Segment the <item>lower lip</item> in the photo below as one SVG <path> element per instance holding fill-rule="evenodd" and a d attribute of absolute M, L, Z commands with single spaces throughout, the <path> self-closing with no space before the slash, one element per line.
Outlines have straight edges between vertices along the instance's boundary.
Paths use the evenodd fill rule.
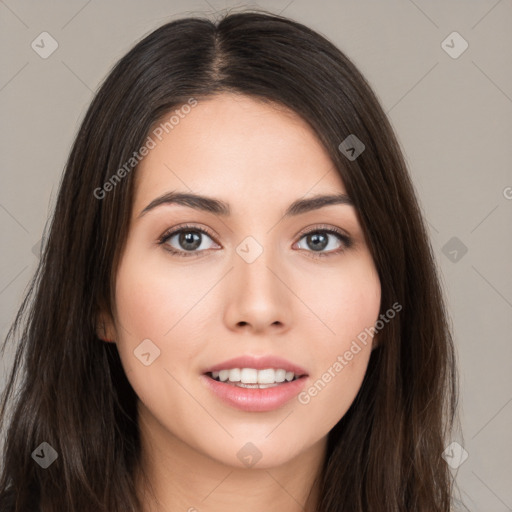
<path fill-rule="evenodd" d="M 257 388 L 245 388 L 232 385 L 217 381 L 205 374 L 201 376 L 208 388 L 223 401 L 229 405 L 238 409 L 249 412 L 265 412 L 275 410 L 281 407 L 293 398 L 304 388 L 308 376 L 303 376 L 296 380 L 280 384 L 274 387 L 265 388 L 261 389 Z"/>

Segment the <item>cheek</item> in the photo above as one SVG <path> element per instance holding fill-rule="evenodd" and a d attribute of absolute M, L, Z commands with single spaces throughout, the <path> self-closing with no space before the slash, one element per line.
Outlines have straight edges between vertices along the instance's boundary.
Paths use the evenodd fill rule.
<path fill-rule="evenodd" d="M 346 258 L 344 261 L 329 268 L 320 268 L 316 271 L 305 272 L 296 276 L 297 294 L 305 306 L 303 318 L 307 318 L 310 328 L 316 323 L 317 329 L 316 341 L 321 344 L 330 352 L 343 349 L 349 341 L 367 328 L 374 325 L 379 315 L 381 295 L 380 281 L 372 260 L 368 253 L 358 253 Z"/>
<path fill-rule="evenodd" d="M 194 367 L 196 355 L 204 350 L 205 338 L 205 323 L 211 322 L 214 314 L 211 308 L 205 309 L 208 304 L 208 297 L 204 297 L 205 293 L 214 286 L 217 277 L 199 272 L 192 273 L 177 265 L 172 266 L 162 254 L 140 254 L 136 247 L 128 246 L 118 269 L 116 284 L 116 314 L 118 338 L 117 347 L 126 374 L 136 392 L 142 400 L 159 390 L 163 393 L 168 393 L 167 387 L 174 382 L 166 371 L 178 376 Z M 146 367 L 139 356 L 149 352 L 151 363 Z"/>
<path fill-rule="evenodd" d="M 319 429 L 332 428 L 348 410 L 359 390 L 365 375 L 372 348 L 372 339 L 371 334 L 379 315 L 381 294 L 380 281 L 370 258 L 361 258 L 352 260 L 335 272 L 323 277 L 319 273 L 315 277 L 315 288 L 303 293 L 308 304 L 317 305 L 315 312 L 324 325 L 313 317 L 308 323 L 317 323 L 323 334 L 315 336 L 315 349 L 312 364 L 315 375 L 311 375 L 310 384 L 298 398 L 299 403 L 307 410 L 312 421 L 316 421 Z M 309 332 L 314 332 L 310 327 Z"/>
<path fill-rule="evenodd" d="M 196 326 L 192 320 L 194 316 L 194 306 L 200 299 L 200 287 L 193 286 L 190 274 L 165 266 L 159 261 L 141 257 L 136 250 L 127 251 L 119 267 L 116 282 L 116 324 L 118 335 L 117 347 L 126 376 L 142 403 L 154 410 L 159 411 L 164 418 L 181 405 L 174 397 L 179 394 L 179 386 L 173 378 L 181 379 L 176 370 L 182 371 L 189 368 L 199 346 L 198 336 L 195 332 Z M 187 414 L 187 408 L 181 410 L 181 414 Z"/>
<path fill-rule="evenodd" d="M 185 270 L 179 266 L 170 264 L 162 254 L 141 255 L 134 249 L 127 251 L 126 257 L 122 261 L 118 271 L 116 283 L 116 310 L 120 324 L 124 331 L 123 338 L 127 335 L 139 339 L 149 338 L 153 340 L 158 340 L 164 344 L 172 339 L 173 335 L 187 324 L 191 313 L 193 317 L 196 305 L 200 302 L 206 286 L 204 276 Z"/>

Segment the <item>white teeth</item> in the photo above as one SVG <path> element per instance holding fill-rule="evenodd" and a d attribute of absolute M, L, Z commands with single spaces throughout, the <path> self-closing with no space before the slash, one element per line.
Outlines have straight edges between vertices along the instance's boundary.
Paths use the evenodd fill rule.
<path fill-rule="evenodd" d="M 284 382 L 286 374 L 286 371 L 282 369 L 277 369 L 279 370 L 275 370 L 275 378 L 278 383 Z"/>
<path fill-rule="evenodd" d="M 243 383 L 248 384 L 254 384 L 258 382 L 258 370 L 251 368 L 242 368 L 240 372 L 238 369 L 230 370 L 230 373 L 234 371 L 236 372 L 239 371 L 240 378 L 239 380 Z"/>
<path fill-rule="evenodd" d="M 229 374 L 228 373 L 229 377 L 228 377 L 230 382 L 237 382 L 241 380 L 241 373 L 240 369 L 237 368 L 237 369 L 228 370 Z"/>
<path fill-rule="evenodd" d="M 225 369 L 226 370 L 220 370 L 219 375 L 219 380 L 223 382 L 228 380 L 229 374 L 229 370 Z"/>
<path fill-rule="evenodd" d="M 271 369 L 265 369 L 263 370 L 259 370 L 257 376 L 257 382 L 261 384 L 270 384 L 275 382 L 275 370 Z"/>
<path fill-rule="evenodd" d="M 273 369 L 271 368 L 259 370 L 251 368 L 235 368 L 231 369 L 226 369 L 212 372 L 211 374 L 213 378 L 222 382 L 230 381 L 228 382 L 247 384 L 263 384 L 261 385 L 280 383 L 284 382 L 285 380 L 289 382 L 294 380 L 295 376 L 294 372 L 283 370 L 285 369 Z"/>

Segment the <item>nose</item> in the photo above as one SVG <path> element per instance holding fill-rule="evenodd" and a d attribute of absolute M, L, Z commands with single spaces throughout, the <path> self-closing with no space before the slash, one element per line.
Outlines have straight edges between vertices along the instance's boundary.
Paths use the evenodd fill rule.
<path fill-rule="evenodd" d="M 234 259 L 234 268 L 228 275 L 227 295 L 224 321 L 230 330 L 249 331 L 256 333 L 281 333 L 291 328 L 292 318 L 292 306 L 293 294 L 288 286 L 284 269 L 279 263 L 275 254 L 272 254 L 270 250 L 264 249 L 262 253 L 253 261 L 249 263 L 237 254 Z"/>

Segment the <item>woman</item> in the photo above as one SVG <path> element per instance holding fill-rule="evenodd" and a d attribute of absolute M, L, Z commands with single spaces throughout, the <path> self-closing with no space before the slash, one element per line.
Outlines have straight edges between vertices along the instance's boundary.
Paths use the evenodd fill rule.
<path fill-rule="evenodd" d="M 97 93 L 80 128 L 67 163 L 40 267 L 5 343 L 20 331 L 18 353 L 0 412 L 7 435 L 0 489 L 2 510 L 151 511 L 187 510 L 388 511 L 449 511 L 452 480 L 442 454 L 455 417 L 456 381 L 453 346 L 437 273 L 417 199 L 393 131 L 371 88 L 348 58 L 322 36 L 292 20 L 260 11 L 227 15 L 217 23 L 193 17 L 168 23 L 146 37 L 118 62 Z M 19 395 L 13 395 L 15 377 L 22 380 Z"/>

